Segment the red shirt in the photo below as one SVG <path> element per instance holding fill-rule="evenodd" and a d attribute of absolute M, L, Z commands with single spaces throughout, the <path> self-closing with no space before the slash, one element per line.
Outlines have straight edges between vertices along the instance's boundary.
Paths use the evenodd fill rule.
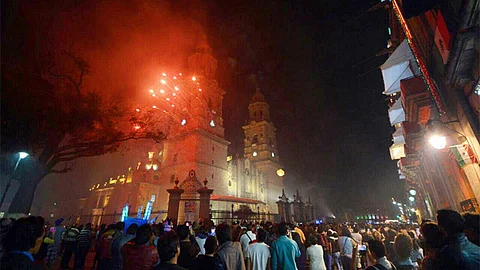
<path fill-rule="evenodd" d="M 152 269 L 154 265 L 158 262 L 158 254 L 157 250 L 154 246 L 144 245 L 137 245 L 131 242 L 128 242 L 121 248 L 121 252 L 123 257 L 123 269 L 128 270 L 148 270 Z"/>

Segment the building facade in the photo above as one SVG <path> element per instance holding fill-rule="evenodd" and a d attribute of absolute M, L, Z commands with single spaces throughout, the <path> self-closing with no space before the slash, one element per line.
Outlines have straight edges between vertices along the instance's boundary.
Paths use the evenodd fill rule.
<path fill-rule="evenodd" d="M 400 180 L 405 181 L 404 197 L 399 199 L 404 203 L 400 210 L 404 216 L 434 218 L 437 209 L 447 208 L 459 211 L 479 211 L 477 203 L 480 199 L 480 168 L 478 163 L 480 150 L 480 36 L 478 15 L 480 11 L 479 1 L 450 1 L 439 3 L 431 2 L 424 5 L 417 5 L 415 1 L 393 1 L 384 1 L 376 6 L 385 8 L 390 14 L 390 38 L 388 42 L 389 58 L 381 67 L 385 88 L 384 93 L 390 101 L 388 112 L 391 124 L 395 129 L 390 153 L 392 160 L 398 160 Z"/>
<path fill-rule="evenodd" d="M 215 190 L 211 196 L 211 215 L 214 220 L 229 216 L 233 219 L 233 213 L 254 213 L 259 217 L 261 212 L 264 219 L 273 219 L 265 214 L 278 214 L 276 203 L 283 187 L 283 179 L 276 173 L 281 167 L 276 147 L 276 130 L 269 118 L 269 107 L 262 93 L 257 89 L 249 106 L 250 118 L 249 124 L 243 127 L 245 134 L 245 156 L 227 156 L 228 141 L 224 137 L 224 131 L 222 113 L 222 102 L 225 91 L 219 87 L 215 79 L 215 71 L 218 63 L 211 54 L 212 50 L 204 37 L 196 48 L 196 52 L 188 59 L 189 75 L 202 82 L 202 90 L 191 99 L 183 119 L 172 125 L 167 139 L 146 152 L 142 160 L 133 160 L 130 168 L 118 168 L 121 175 L 91 186 L 82 213 L 82 221 L 88 219 L 94 223 L 118 221 L 124 207 L 128 204 L 132 213 L 144 211 L 148 202 L 152 201 L 152 216 L 159 214 L 163 220 L 167 216 L 162 212 L 167 210 L 169 197 L 167 191 L 177 185 L 181 187 L 194 173 L 195 182 L 208 184 L 208 188 Z M 198 194 L 192 192 L 180 202 L 178 221 L 195 220 L 199 212 Z"/>

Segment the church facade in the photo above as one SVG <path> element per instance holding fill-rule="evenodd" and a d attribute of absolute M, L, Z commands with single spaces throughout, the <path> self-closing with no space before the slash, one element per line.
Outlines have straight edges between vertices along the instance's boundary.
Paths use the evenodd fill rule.
<path fill-rule="evenodd" d="M 88 197 L 81 200 L 83 205 L 82 216 L 90 215 L 91 223 L 100 223 L 103 216 L 113 215 L 112 223 L 116 215 L 120 215 L 125 205 L 129 205 L 131 214 L 137 212 L 141 206 L 144 210 L 149 201 L 153 201 L 151 212 L 155 213 L 167 210 L 169 196 L 167 191 L 176 185 L 180 186 L 193 177 L 197 183 L 207 183 L 209 189 L 213 189 L 210 208 L 213 219 L 220 219 L 222 213 L 238 211 L 247 209 L 255 213 L 263 213 L 278 214 L 276 202 L 284 187 L 283 179 L 277 171 L 282 169 L 276 147 L 276 130 L 270 119 L 269 106 L 261 92 L 257 89 L 249 106 L 249 123 L 243 127 L 245 138 L 244 156 L 227 156 L 228 141 L 224 137 L 222 102 L 225 91 L 219 87 L 214 77 L 217 66 L 217 62 L 211 54 L 211 49 L 205 38 L 196 48 L 196 52 L 188 59 L 190 75 L 202 81 L 202 94 L 190 102 L 189 113 L 182 122 L 172 126 L 168 139 L 160 143 L 144 154 L 143 160 L 132 161 L 132 167 L 121 169 L 121 175 L 96 184 L 90 187 Z M 194 193 L 180 202 L 178 221 L 193 220 L 198 217 L 199 205 Z M 202 101 L 208 108 L 200 104 Z"/>

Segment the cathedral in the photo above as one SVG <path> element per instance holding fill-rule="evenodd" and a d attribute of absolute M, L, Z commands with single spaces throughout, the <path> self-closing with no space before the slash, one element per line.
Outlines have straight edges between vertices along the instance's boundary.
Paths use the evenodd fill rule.
<path fill-rule="evenodd" d="M 244 131 L 244 155 L 227 156 L 227 149 L 230 143 L 225 139 L 222 114 L 222 102 L 225 91 L 219 87 L 215 79 L 217 61 L 211 54 L 211 48 L 204 38 L 197 46 L 194 54 L 188 58 L 189 75 L 195 76 L 203 82 L 202 98 L 208 101 L 208 110 L 193 109 L 185 120 L 173 127 L 167 139 L 144 153 L 143 160 L 132 161 L 131 168 L 119 168 L 122 174 L 91 186 L 87 197 L 80 200 L 83 207 L 82 216 L 91 216 L 91 223 L 100 223 L 102 218 L 110 215 L 119 217 L 127 203 L 130 208 L 130 213 L 136 213 L 141 206 L 144 210 L 148 202 L 152 201 L 152 215 L 167 210 L 169 197 L 167 190 L 177 186 L 182 187 L 192 181 L 198 187 L 206 186 L 213 191 L 210 201 L 210 214 L 213 220 L 219 220 L 228 213 L 239 211 L 262 214 L 265 219 L 273 219 L 271 215 L 278 215 L 277 201 L 284 187 L 283 171 L 279 159 L 276 142 L 276 129 L 270 119 L 270 108 L 259 88 L 257 88 L 248 107 L 249 115 L 248 124 L 242 127 Z M 178 222 L 196 219 L 199 209 L 197 193 L 187 194 L 188 200 L 180 201 Z M 192 106 L 202 107 L 192 102 Z M 167 218 L 165 214 L 161 219 Z"/>

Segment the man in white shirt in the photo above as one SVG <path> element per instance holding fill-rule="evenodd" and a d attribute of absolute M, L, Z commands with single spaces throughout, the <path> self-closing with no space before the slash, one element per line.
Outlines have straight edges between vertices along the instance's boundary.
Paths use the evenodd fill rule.
<path fill-rule="evenodd" d="M 396 270 L 396 268 L 391 262 L 386 259 L 386 250 L 384 244 L 380 241 L 372 239 L 368 241 L 367 257 L 368 257 L 370 261 L 375 261 L 376 263 L 375 265 L 367 267 L 366 270 Z"/>
<path fill-rule="evenodd" d="M 353 228 L 353 232 L 351 234 L 352 238 L 354 239 L 358 246 L 361 245 L 362 245 L 362 236 L 359 232 L 359 230 L 358 226 L 354 226 Z M 358 250 L 357 248 L 356 261 L 355 263 L 354 261 L 354 266 L 355 264 L 357 269 L 361 269 L 362 267 L 361 262 L 361 258 Z"/>
<path fill-rule="evenodd" d="M 307 261 L 309 261 L 310 269 L 313 270 L 326 270 L 326 266 L 324 260 L 323 251 L 323 247 L 319 245 L 318 244 L 318 239 L 313 235 L 309 235 L 309 241 L 311 244 L 311 246 L 307 248 L 306 257 Z"/>
<path fill-rule="evenodd" d="M 256 238 L 255 234 L 252 231 L 252 224 L 248 224 L 247 227 L 247 232 L 241 236 L 240 241 L 242 248 L 243 253 L 244 251 L 244 258 L 246 254 L 245 253 L 247 246 L 248 248 L 249 243 L 254 241 Z"/>
<path fill-rule="evenodd" d="M 245 251 L 245 256 L 247 260 L 247 270 L 261 270 L 270 269 L 270 258 L 271 256 L 270 251 L 270 247 L 264 243 L 266 238 L 267 234 L 265 230 L 260 227 L 257 231 L 257 239 L 256 237 L 257 242 L 248 245 Z"/>

